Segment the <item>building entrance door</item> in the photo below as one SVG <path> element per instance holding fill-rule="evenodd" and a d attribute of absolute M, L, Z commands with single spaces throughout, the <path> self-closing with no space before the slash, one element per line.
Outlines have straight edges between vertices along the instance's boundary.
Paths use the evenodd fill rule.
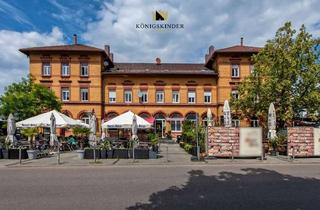
<path fill-rule="evenodd" d="M 159 137 L 164 138 L 164 130 L 165 120 L 163 119 L 156 119 L 155 122 L 156 133 L 157 133 Z"/>

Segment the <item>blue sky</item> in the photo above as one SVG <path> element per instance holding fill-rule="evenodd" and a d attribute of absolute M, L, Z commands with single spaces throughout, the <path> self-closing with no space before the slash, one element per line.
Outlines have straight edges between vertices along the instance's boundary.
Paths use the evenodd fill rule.
<path fill-rule="evenodd" d="M 291 21 L 296 29 L 305 23 L 308 31 L 317 36 L 320 32 L 320 5 L 318 0 L 263 0 L 259 1 L 253 0 L 166 0 L 119 0 L 115 1 L 97 0 L 0 0 L 0 93 L 2 93 L 5 86 L 28 74 L 28 59 L 18 51 L 18 48 L 48 45 L 63 44 L 70 44 L 74 33 L 78 34 L 79 42 L 102 48 L 106 44 L 110 45 L 116 62 L 154 62 L 156 57 L 160 57 L 163 62 L 194 62 L 199 63 L 204 62 L 204 56 L 210 45 L 221 48 L 239 44 L 240 39 L 243 35 L 245 45 L 263 46 L 267 40 L 273 37 L 277 29 L 287 21 Z M 136 23 L 152 23 L 152 12 L 159 9 L 167 11 L 169 16 L 168 23 L 183 23 L 185 27 L 183 30 L 167 31 L 139 30 L 134 27 Z"/>

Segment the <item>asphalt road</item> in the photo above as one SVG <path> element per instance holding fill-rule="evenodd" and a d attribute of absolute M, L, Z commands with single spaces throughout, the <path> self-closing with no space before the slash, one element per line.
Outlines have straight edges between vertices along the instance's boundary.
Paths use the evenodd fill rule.
<path fill-rule="evenodd" d="M 133 166 L 65 168 L 0 168 L 0 209 L 37 209 L 41 210 L 56 209 L 152 209 L 247 209 L 320 209 L 320 165 L 273 165 L 264 166 L 254 165 L 244 166 L 239 165 L 235 166 Z"/>

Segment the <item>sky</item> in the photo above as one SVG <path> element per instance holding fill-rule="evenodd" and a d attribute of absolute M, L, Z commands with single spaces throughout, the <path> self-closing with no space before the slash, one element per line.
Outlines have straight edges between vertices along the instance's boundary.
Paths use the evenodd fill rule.
<path fill-rule="evenodd" d="M 0 0 L 0 95 L 8 84 L 18 81 L 28 74 L 28 58 L 17 50 L 21 48 L 62 44 L 71 44 L 73 34 L 77 34 L 79 43 L 90 45 L 102 48 L 107 44 L 111 46 L 115 62 L 154 62 L 156 57 L 160 57 L 163 62 L 203 63 L 209 46 L 213 45 L 216 49 L 223 48 L 239 44 L 240 37 L 244 37 L 244 45 L 262 47 L 268 39 L 274 37 L 276 30 L 287 21 L 291 21 L 296 30 L 304 23 L 308 30 L 314 36 L 320 36 L 320 4 L 318 0 L 195 0 L 96 0 Z M 156 9 L 168 12 L 168 19 L 165 23 L 177 23 L 185 25 L 183 29 L 169 30 L 157 30 L 137 29 L 135 24 L 146 23 L 155 23 L 152 19 L 152 14 Z"/>

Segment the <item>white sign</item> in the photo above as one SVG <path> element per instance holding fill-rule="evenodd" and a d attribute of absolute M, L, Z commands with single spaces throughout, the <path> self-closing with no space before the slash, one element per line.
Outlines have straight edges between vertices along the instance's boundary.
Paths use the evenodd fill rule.
<path fill-rule="evenodd" d="M 320 128 L 316 128 L 312 129 L 314 130 L 314 155 L 316 156 L 320 156 Z"/>
<path fill-rule="evenodd" d="M 243 157 L 256 156 L 261 156 L 262 154 L 262 128 L 240 128 L 240 147 L 239 156 Z"/>

